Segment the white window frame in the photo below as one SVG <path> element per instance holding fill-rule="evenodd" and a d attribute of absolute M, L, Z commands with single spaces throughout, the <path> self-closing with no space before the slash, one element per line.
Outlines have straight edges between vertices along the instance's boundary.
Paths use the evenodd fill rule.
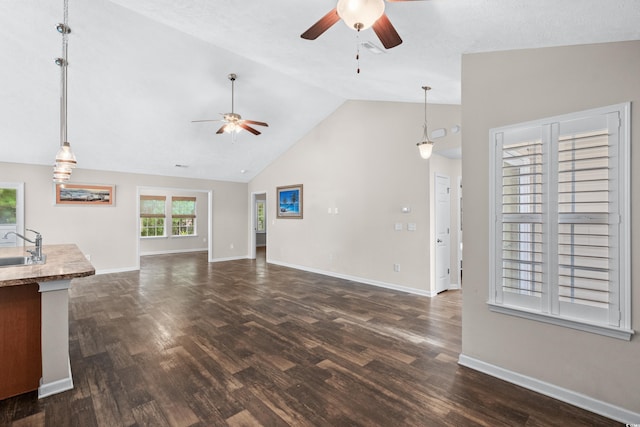
<path fill-rule="evenodd" d="M 139 219 L 140 223 L 140 233 L 139 238 L 144 239 L 152 239 L 167 238 L 167 218 L 166 214 L 167 208 L 166 209 L 167 198 L 166 196 L 156 195 L 145 195 L 141 194 L 139 198 L 140 208 L 140 215 Z M 142 236 L 142 232 L 144 228 L 143 221 L 145 218 L 149 218 L 162 219 L 163 225 L 163 235 L 147 236 Z M 164 210 L 162 215 L 146 214 L 142 213 L 142 199 L 155 200 L 163 200 Z"/>
<path fill-rule="evenodd" d="M 197 231 L 197 198 L 190 196 L 172 196 L 166 200 L 169 205 L 167 209 L 171 212 L 171 225 L 170 223 L 171 230 L 169 234 L 171 238 L 181 238 L 196 237 L 198 236 Z M 180 201 L 193 201 L 194 205 L 194 210 L 193 216 L 186 217 L 181 215 L 174 214 L 173 209 L 173 200 Z M 186 219 L 189 218 L 193 220 L 193 234 L 174 234 L 173 229 L 173 219 Z"/>
<path fill-rule="evenodd" d="M 630 228 L 631 224 L 630 133 L 630 102 L 497 128 L 490 129 L 490 240 L 490 284 L 488 306 L 491 311 L 507 314 L 629 341 L 634 332 L 631 326 L 631 271 L 630 248 L 631 243 Z M 609 161 L 613 166 L 609 186 L 618 195 L 610 202 L 609 227 L 617 227 L 611 247 L 617 248 L 617 256 L 613 256 L 613 277 L 610 281 L 610 302 L 604 319 L 590 318 L 589 308 L 579 318 L 561 307 L 556 278 L 558 271 L 558 246 L 557 241 L 558 223 L 564 219 L 558 212 L 557 178 L 558 174 L 557 154 L 553 149 L 558 140 L 560 126 L 572 121 L 582 120 L 595 117 L 606 118 L 609 130 L 617 126 L 618 133 L 610 134 L 609 145 L 614 150 Z M 542 253 L 542 290 L 540 297 L 532 298 L 528 295 L 502 292 L 502 166 L 502 147 L 504 135 L 514 135 L 520 133 L 529 137 L 536 134 L 542 141 L 543 213 L 530 215 L 530 221 L 541 221 L 543 230 Z M 586 214 L 584 221 L 590 220 Z"/>

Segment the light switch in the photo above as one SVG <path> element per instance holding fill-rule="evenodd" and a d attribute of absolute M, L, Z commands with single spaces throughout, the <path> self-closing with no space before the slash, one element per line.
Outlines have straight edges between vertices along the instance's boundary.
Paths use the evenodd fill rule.
<path fill-rule="evenodd" d="M 403 224 L 401 223 L 395 223 L 395 231 L 402 231 L 403 229 Z"/>
<path fill-rule="evenodd" d="M 410 231 L 416 231 L 417 227 L 416 223 L 408 223 L 407 226 L 407 230 Z"/>

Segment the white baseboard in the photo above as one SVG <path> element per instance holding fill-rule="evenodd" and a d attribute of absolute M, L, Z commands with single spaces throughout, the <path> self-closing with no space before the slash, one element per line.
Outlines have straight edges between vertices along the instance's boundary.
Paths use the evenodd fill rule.
<path fill-rule="evenodd" d="M 246 255 L 244 256 L 231 257 L 217 258 L 209 259 L 209 262 L 214 263 L 218 262 L 231 261 L 247 259 L 249 259 L 249 256 Z"/>
<path fill-rule="evenodd" d="M 317 269 L 309 267 L 297 265 L 279 261 L 271 260 L 267 260 L 268 263 L 279 265 L 286 267 L 310 272 L 351 281 L 383 288 L 395 290 L 412 294 L 430 297 L 436 296 L 436 292 L 412 288 L 380 281 L 354 276 L 347 275 L 339 273 Z"/>
<path fill-rule="evenodd" d="M 448 289 L 451 290 L 457 290 L 461 289 L 459 285 L 456 283 L 452 283 L 450 284 Z"/>
<path fill-rule="evenodd" d="M 461 354 L 458 363 L 463 366 L 479 371 L 539 393 L 623 423 L 632 424 L 640 424 L 640 414 L 625 409 L 555 385 L 493 365 L 471 357 Z"/>
<path fill-rule="evenodd" d="M 96 270 L 96 275 L 110 274 L 115 273 L 120 273 L 133 271 L 137 271 L 141 268 L 137 267 L 122 267 L 124 268 L 106 269 Z"/>
<path fill-rule="evenodd" d="M 159 255 L 171 254 L 178 253 L 204 252 L 208 252 L 208 248 L 197 248 L 193 249 L 178 249 L 155 251 L 148 251 L 140 252 L 140 256 Z"/>
<path fill-rule="evenodd" d="M 40 383 L 38 390 L 38 397 L 39 399 L 43 398 L 72 389 L 74 388 L 71 370 L 69 365 L 68 377 L 45 384 L 42 383 L 42 377 Z"/>

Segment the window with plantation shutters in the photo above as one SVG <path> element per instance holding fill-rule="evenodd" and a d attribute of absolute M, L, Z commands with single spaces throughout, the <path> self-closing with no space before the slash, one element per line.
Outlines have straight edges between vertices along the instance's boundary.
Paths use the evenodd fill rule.
<path fill-rule="evenodd" d="M 491 260 L 494 267 L 491 271 L 489 305 L 491 310 L 625 339 L 632 335 L 630 297 L 630 252 L 629 103 L 612 106 L 491 130 L 491 169 L 493 186 L 491 209 Z"/>

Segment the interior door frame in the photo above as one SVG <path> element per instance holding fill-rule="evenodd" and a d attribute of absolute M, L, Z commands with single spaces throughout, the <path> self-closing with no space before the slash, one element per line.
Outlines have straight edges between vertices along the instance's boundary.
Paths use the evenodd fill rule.
<path fill-rule="evenodd" d="M 269 212 L 268 207 L 268 195 L 267 191 L 255 191 L 250 193 L 250 205 L 249 234 L 249 259 L 256 259 L 256 231 L 257 225 L 256 221 L 257 217 L 257 207 L 256 203 L 258 195 L 265 195 L 264 203 L 265 201 L 265 212 L 266 224 L 268 225 Z"/>
<path fill-rule="evenodd" d="M 208 262 L 214 262 L 213 245 L 213 190 L 193 188 L 181 188 L 157 186 L 137 186 L 136 191 L 136 270 L 140 269 L 140 215 L 140 195 L 146 190 L 157 190 L 177 192 L 182 191 L 192 193 L 203 193 L 207 194 L 207 217 L 208 225 L 207 242 Z"/>

